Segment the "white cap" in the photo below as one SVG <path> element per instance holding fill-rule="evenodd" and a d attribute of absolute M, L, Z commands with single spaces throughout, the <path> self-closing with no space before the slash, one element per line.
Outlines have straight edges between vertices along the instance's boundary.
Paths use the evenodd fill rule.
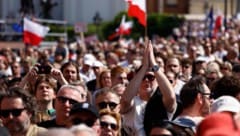
<path fill-rule="evenodd" d="M 104 66 L 103 63 L 97 60 L 93 62 L 92 67 L 103 67 Z"/>
<path fill-rule="evenodd" d="M 85 54 L 83 58 L 83 60 L 90 60 L 95 61 L 96 59 L 94 55 L 87 53 L 89 54 Z"/>
<path fill-rule="evenodd" d="M 83 63 L 86 65 L 92 66 L 93 65 L 93 61 L 88 59 L 84 60 L 83 59 Z"/>
<path fill-rule="evenodd" d="M 239 101 L 235 98 L 231 96 L 222 96 L 218 98 L 212 103 L 211 110 L 212 114 L 214 112 L 221 112 L 226 111 L 235 113 L 239 113 L 240 111 L 240 105 Z"/>
<path fill-rule="evenodd" d="M 202 56 L 198 56 L 195 61 L 196 62 L 208 62 L 208 59 L 206 57 Z"/>

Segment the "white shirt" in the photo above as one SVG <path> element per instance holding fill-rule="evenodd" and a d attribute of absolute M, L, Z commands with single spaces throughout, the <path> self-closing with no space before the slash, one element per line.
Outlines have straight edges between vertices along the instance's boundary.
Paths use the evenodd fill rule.
<path fill-rule="evenodd" d="M 123 115 L 123 127 L 128 129 L 124 129 L 127 131 L 127 130 L 131 130 L 131 132 L 126 132 L 129 133 L 130 133 L 131 136 L 145 136 L 144 126 L 143 122 L 144 118 L 145 109 L 147 102 L 148 101 L 141 100 L 139 96 L 136 96 L 133 98 L 134 104 L 131 110 L 124 114 Z"/>

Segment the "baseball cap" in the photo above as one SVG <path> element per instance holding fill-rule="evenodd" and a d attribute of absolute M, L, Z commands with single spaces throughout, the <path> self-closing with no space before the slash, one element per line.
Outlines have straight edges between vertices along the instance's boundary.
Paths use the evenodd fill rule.
<path fill-rule="evenodd" d="M 70 115 L 77 113 L 86 112 L 90 113 L 91 114 L 97 118 L 99 118 L 99 114 L 96 108 L 92 105 L 88 103 L 84 102 L 85 103 L 78 103 L 74 104 L 72 108 L 71 107 Z"/>
<path fill-rule="evenodd" d="M 83 59 L 83 63 L 86 65 L 92 66 L 93 65 L 93 61 L 89 59 L 85 59 L 84 61 Z"/>
<path fill-rule="evenodd" d="M 208 62 L 208 59 L 206 57 L 202 56 L 198 56 L 195 61 L 196 62 Z"/>
<path fill-rule="evenodd" d="M 91 54 L 87 53 L 89 54 L 85 54 L 83 58 L 83 60 L 92 60 L 92 61 L 96 60 L 95 56 Z"/>
<path fill-rule="evenodd" d="M 240 111 L 240 105 L 239 101 L 235 98 L 231 96 L 222 96 L 218 98 L 212 103 L 211 110 L 211 112 L 221 112 L 226 111 L 234 113 L 239 113 Z"/>
<path fill-rule="evenodd" d="M 92 67 L 103 67 L 104 66 L 103 63 L 97 60 L 92 63 Z"/>

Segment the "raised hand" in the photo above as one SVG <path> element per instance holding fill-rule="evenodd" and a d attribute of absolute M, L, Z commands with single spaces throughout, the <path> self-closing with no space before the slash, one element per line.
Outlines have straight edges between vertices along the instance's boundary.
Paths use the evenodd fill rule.
<path fill-rule="evenodd" d="M 151 40 L 150 40 L 148 44 L 149 58 L 149 63 L 150 67 L 155 66 L 153 65 L 157 65 L 154 54 L 153 47 Z"/>
<path fill-rule="evenodd" d="M 143 67 L 148 69 L 150 67 L 149 62 L 149 57 L 150 53 L 149 55 L 150 51 L 149 53 L 149 46 L 148 48 L 149 44 L 148 46 L 149 43 L 147 39 L 145 41 L 145 48 L 143 58 L 142 65 Z"/>

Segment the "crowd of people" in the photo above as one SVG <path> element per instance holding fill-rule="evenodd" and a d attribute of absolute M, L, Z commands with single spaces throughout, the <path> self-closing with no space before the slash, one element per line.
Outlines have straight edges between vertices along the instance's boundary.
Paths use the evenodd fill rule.
<path fill-rule="evenodd" d="M 117 41 L 100 41 L 96 40 L 88 42 L 81 41 L 74 44 L 68 44 L 62 37 L 58 40 L 57 45 L 50 48 L 41 48 L 30 46 L 20 49 L 2 48 L 0 52 L 0 128 L 1 135 L 22 136 L 135 136 L 212 136 L 220 135 L 227 136 L 240 135 L 240 53 L 240 30 L 240 22 L 232 18 L 228 23 L 224 31 L 220 31 L 213 37 L 208 36 L 204 21 L 187 21 L 181 27 L 174 29 L 173 35 L 166 38 L 156 36 L 137 41 L 121 38 Z"/>

